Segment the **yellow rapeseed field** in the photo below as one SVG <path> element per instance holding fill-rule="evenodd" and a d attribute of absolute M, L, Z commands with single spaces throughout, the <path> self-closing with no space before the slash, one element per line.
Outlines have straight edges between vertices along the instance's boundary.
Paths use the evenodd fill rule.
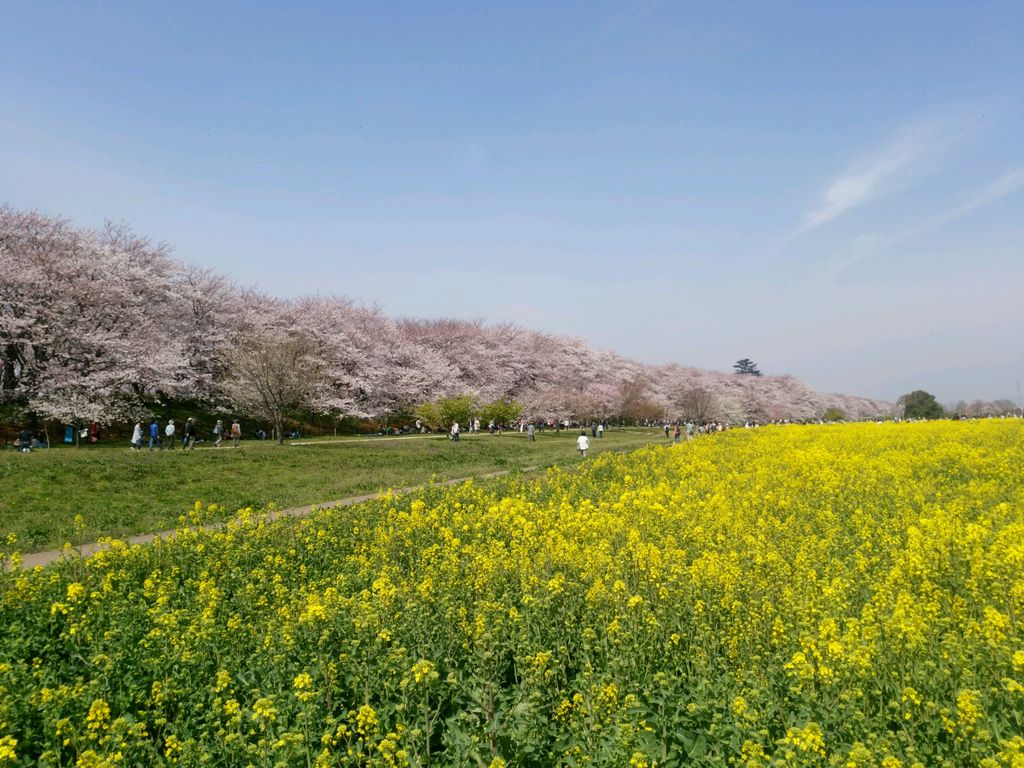
<path fill-rule="evenodd" d="M 0 575 L 0 766 L 633 766 L 984 766 L 1024 766 L 1024 422 L 986 422 L 789 427 L 738 430 L 677 446 L 599 457 L 570 472 L 553 470 L 540 480 L 440 488 L 282 522 L 245 509 L 221 532 L 191 532 L 146 547 L 115 546 L 89 559 Z M 186 522 L 201 520 L 209 511 L 198 504 Z"/>

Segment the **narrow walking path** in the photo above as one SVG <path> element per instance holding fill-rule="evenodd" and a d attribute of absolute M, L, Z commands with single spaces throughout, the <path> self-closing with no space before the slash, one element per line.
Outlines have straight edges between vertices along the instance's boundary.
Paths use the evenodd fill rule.
<path fill-rule="evenodd" d="M 84 558 L 102 550 L 109 549 L 110 545 L 106 542 L 93 542 L 71 547 L 30 553 L 21 555 L 21 568 L 26 569 L 47 565 L 65 557 L 73 558 L 77 557 Z M 378 498 L 382 492 L 374 492 L 326 502 L 295 507 L 274 511 L 267 516 L 271 519 L 277 519 L 285 517 L 303 517 L 315 510 L 349 506 Z M 476 476 L 461 477 L 439 482 L 438 485 L 457 485 L 470 480 L 479 480 L 490 479 L 506 475 L 514 471 L 526 473 L 536 471 L 543 468 L 538 466 L 530 466 L 512 470 L 504 470 L 491 472 Z M 132 545 L 141 545 L 151 542 L 158 537 L 164 539 L 173 537 L 179 529 L 172 529 L 152 533 L 140 534 L 116 540 Z M 403 495 L 427 487 L 423 485 L 392 489 L 393 494 Z M 225 526 L 227 522 L 217 522 L 198 526 L 199 530 L 216 530 Z M 11 569 L 11 560 L 5 559 L 3 564 L 5 570 Z"/>

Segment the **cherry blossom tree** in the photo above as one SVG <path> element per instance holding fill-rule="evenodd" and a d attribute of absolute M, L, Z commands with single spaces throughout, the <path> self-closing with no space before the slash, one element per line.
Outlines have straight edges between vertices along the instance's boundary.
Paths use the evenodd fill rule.
<path fill-rule="evenodd" d="M 461 393 L 472 393 L 481 400 L 488 401 L 514 395 L 519 367 L 511 340 L 518 336 L 518 332 L 511 330 L 514 326 L 488 328 L 480 321 L 466 321 L 444 318 L 435 320 L 405 319 L 399 322 L 399 329 L 405 337 L 416 345 L 432 349 L 445 360 L 450 368 L 453 388 Z"/>
<path fill-rule="evenodd" d="M 718 419 L 718 404 L 717 399 L 713 392 L 703 387 L 690 385 L 679 388 L 676 392 L 673 403 L 679 415 L 685 420 L 701 424 Z"/>
<path fill-rule="evenodd" d="M 75 230 L 64 220 L 0 209 L 0 343 L 12 374 L 5 379 L 6 396 L 18 398 L 30 410 L 61 421 L 128 419 L 142 412 L 163 392 L 173 392 L 185 365 L 181 343 L 167 328 L 163 313 L 173 302 L 169 282 L 177 267 L 164 246 L 154 245 L 122 226 L 109 224 L 99 231 Z"/>
<path fill-rule="evenodd" d="M 337 297 L 309 297 L 296 301 L 291 313 L 293 323 L 304 330 L 313 343 L 315 352 L 322 364 L 323 380 L 315 405 L 322 412 L 363 417 L 382 417 L 385 421 L 395 412 L 410 409 L 418 403 L 443 395 L 453 388 L 453 368 L 439 351 L 406 336 L 396 323 L 382 314 L 378 308 L 357 306 L 349 300 Z"/>
<path fill-rule="evenodd" d="M 77 235 L 64 220 L 46 218 L 34 212 L 19 212 L 3 206 L 0 210 L 0 357 L 3 363 L 1 395 L 6 399 L 25 402 L 32 389 L 33 380 L 38 370 L 36 360 L 44 355 L 46 297 L 49 286 L 48 272 L 54 268 L 49 266 L 56 252 L 65 253 L 74 249 Z"/>
<path fill-rule="evenodd" d="M 664 409 L 649 396 L 649 381 L 641 374 L 621 382 L 619 389 L 619 396 L 617 406 L 617 416 L 633 421 L 638 421 L 661 418 L 664 414 Z"/>
<path fill-rule="evenodd" d="M 375 307 L 363 307 L 344 297 L 320 296 L 284 301 L 240 288 L 218 272 L 173 260 L 166 246 L 154 244 L 123 226 L 109 224 L 97 231 L 75 227 L 65 220 L 0 206 L 0 397 L 8 404 L 61 421 L 130 419 L 157 409 L 170 400 L 198 401 L 204 407 L 232 405 L 273 422 L 279 431 L 287 414 L 302 411 L 385 419 L 425 402 L 467 395 L 481 402 L 518 401 L 529 418 L 605 419 L 614 415 L 640 420 L 682 411 L 696 418 L 712 409 L 723 420 L 815 419 L 834 406 L 853 418 L 873 418 L 892 413 L 892 405 L 864 398 L 817 393 L 792 377 L 740 376 L 673 365 L 651 366 L 589 346 L 583 340 L 524 329 L 514 324 L 455 319 L 392 320 Z"/>
<path fill-rule="evenodd" d="M 285 421 L 299 411 L 315 406 L 319 401 L 323 380 L 324 363 L 314 339 L 303 329 L 290 322 L 292 307 L 284 303 L 270 301 L 258 312 L 250 311 L 236 337 L 234 346 L 229 355 L 229 373 L 222 385 L 230 402 L 240 411 L 264 419 L 272 424 L 279 444 L 283 444 Z"/>
<path fill-rule="evenodd" d="M 247 300 L 248 307 L 265 303 L 265 298 L 251 291 L 242 291 L 224 276 L 211 269 L 185 264 L 172 279 L 171 290 L 175 298 L 167 304 L 166 320 L 168 327 L 176 329 L 186 360 L 186 370 L 179 391 L 184 390 L 191 398 L 207 404 L 221 404 L 226 396 L 219 384 L 227 378 L 233 335 L 242 312 L 242 299 Z"/>

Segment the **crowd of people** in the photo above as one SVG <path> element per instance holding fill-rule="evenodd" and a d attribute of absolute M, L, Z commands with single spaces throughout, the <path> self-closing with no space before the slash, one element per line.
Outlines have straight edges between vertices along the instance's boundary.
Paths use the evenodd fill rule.
<path fill-rule="evenodd" d="M 163 426 L 154 417 L 146 426 L 141 419 L 135 422 L 129 443 L 132 451 L 150 450 L 194 450 L 196 444 L 212 440 L 213 447 L 220 448 L 226 439 L 237 449 L 242 438 L 242 430 L 238 419 L 233 419 L 229 426 L 221 419 L 217 419 L 207 436 L 201 436 L 194 418 L 189 416 L 181 426 L 169 418 Z M 525 434 L 530 441 L 535 441 L 538 432 L 580 429 L 577 448 L 583 457 L 590 448 L 590 440 L 604 438 L 605 424 L 599 420 L 584 424 L 566 419 L 546 419 L 532 420 L 523 417 L 511 426 L 491 419 L 486 427 L 489 434 L 500 436 L 505 431 L 518 431 Z M 700 423 L 690 420 L 644 422 L 643 426 L 661 428 L 666 439 L 679 444 L 684 436 L 688 441 L 699 435 L 719 433 L 738 426 L 718 421 Z M 63 442 L 71 444 L 81 440 L 93 444 L 100 442 L 101 427 L 94 422 L 83 428 L 67 425 Z M 16 449 L 26 452 L 47 446 L 46 434 L 26 429 L 21 430 L 13 444 Z M 455 420 L 446 431 L 450 441 L 459 441 L 463 432 L 463 426 Z M 482 433 L 482 421 L 478 418 L 470 418 L 466 424 L 465 433 L 469 435 Z M 427 433 L 432 430 L 418 418 L 415 422 L 415 433 Z M 251 434 L 252 439 L 267 439 L 267 433 L 261 428 Z M 746 428 L 760 427 L 760 422 L 748 419 L 741 425 Z M 414 429 L 396 427 L 385 433 L 403 434 Z M 302 435 L 296 429 L 286 437 L 298 438 Z M 783 421 L 770 423 L 790 423 Z"/>
<path fill-rule="evenodd" d="M 174 419 L 169 419 L 162 429 L 155 417 L 146 428 L 141 420 L 135 422 L 129 445 L 133 451 L 141 451 L 145 445 L 149 451 L 160 450 L 174 450 L 179 443 L 182 450 L 194 450 L 196 444 L 201 441 L 195 419 L 189 416 L 180 430 Z M 238 448 L 242 435 L 240 423 L 236 418 L 229 427 L 225 427 L 223 420 L 218 419 L 211 431 L 213 446 L 220 449 L 226 436 L 231 441 L 233 447 Z"/>
<path fill-rule="evenodd" d="M 709 422 L 698 424 L 692 421 L 681 421 L 669 422 L 665 421 L 662 426 L 665 436 L 677 443 L 681 442 L 684 433 L 687 440 L 691 440 L 697 435 L 709 434 L 726 431 L 730 425 L 720 422 Z M 749 421 L 745 426 L 753 426 Z"/>
<path fill-rule="evenodd" d="M 564 422 L 551 419 L 546 421 L 542 420 L 538 424 L 521 418 L 518 423 L 518 431 L 526 435 L 530 441 L 535 441 L 537 430 L 543 432 L 545 428 L 561 430 L 570 428 L 571 423 L 567 418 Z M 509 426 L 491 420 L 488 425 L 488 433 L 500 436 L 505 431 L 511 431 Z M 462 432 L 462 428 L 458 421 L 454 421 L 448 429 L 448 438 L 453 441 L 458 441 Z M 604 422 L 595 422 L 590 425 L 591 434 L 593 438 L 603 438 L 605 429 Z M 467 434 L 480 433 L 481 423 L 479 419 L 469 419 L 466 429 Z M 421 420 L 416 420 L 415 425 L 416 432 L 426 433 L 430 430 L 424 426 Z M 582 435 L 587 431 L 583 428 Z"/>

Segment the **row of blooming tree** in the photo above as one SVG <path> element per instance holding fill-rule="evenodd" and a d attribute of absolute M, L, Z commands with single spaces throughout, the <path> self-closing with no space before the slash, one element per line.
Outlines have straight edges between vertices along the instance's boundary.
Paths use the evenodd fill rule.
<path fill-rule="evenodd" d="M 815 392 L 791 377 L 740 376 L 677 366 L 648 366 L 613 353 L 593 349 L 580 340 L 527 330 L 514 325 L 452 319 L 395 319 L 345 298 L 318 296 L 286 301 L 238 286 L 226 276 L 173 259 L 166 246 L 155 244 L 122 226 L 109 225 L 98 231 L 73 226 L 65 220 L 5 207 L 0 208 L 0 396 L 8 403 L 57 421 L 124 421 L 158 411 L 169 402 L 187 400 L 214 409 L 230 409 L 280 426 L 295 411 L 385 419 L 426 402 L 468 394 L 483 402 L 516 400 L 529 418 L 628 419 L 682 418 L 731 421 L 818 418 L 831 407 L 851 418 L 875 417 L 890 411 L 887 403 Z"/>

